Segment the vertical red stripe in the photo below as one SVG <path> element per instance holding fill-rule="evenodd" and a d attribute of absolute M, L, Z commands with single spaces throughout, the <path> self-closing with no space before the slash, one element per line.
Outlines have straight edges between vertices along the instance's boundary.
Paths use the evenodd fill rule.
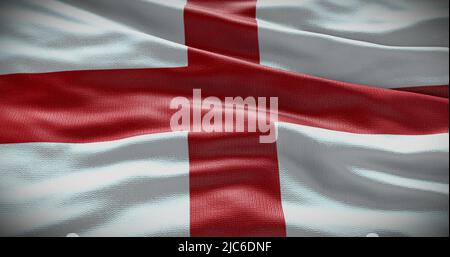
<path fill-rule="evenodd" d="M 285 236 L 285 229 L 284 216 L 282 211 L 278 167 L 276 143 L 268 144 L 259 143 L 259 133 L 189 133 L 190 182 L 190 213 L 191 217 L 190 226 L 191 236 Z"/>
<path fill-rule="evenodd" d="M 253 62 L 259 63 L 259 56 L 258 39 L 256 17 L 256 0 L 189 0 L 185 8 L 185 40 L 187 46 L 231 57 L 242 59 Z M 192 65 L 196 60 L 191 51 L 189 57 L 189 64 Z"/>
<path fill-rule="evenodd" d="M 276 144 L 260 144 L 258 133 L 189 133 L 190 182 L 190 227 L 191 236 L 285 236 L 284 216 L 282 211 L 277 156 Z M 202 68 L 207 64 L 207 60 L 197 51 L 207 51 L 259 64 L 259 55 L 256 18 L 256 0 L 235 1 L 211 0 L 207 1 L 197 0 L 189 0 L 185 10 L 185 25 L 186 43 L 189 47 L 189 67 L 202 64 Z M 211 87 L 203 87 L 204 92 L 210 91 Z M 233 96 L 233 90 L 225 90 Z M 235 92 L 237 96 L 243 92 Z"/>

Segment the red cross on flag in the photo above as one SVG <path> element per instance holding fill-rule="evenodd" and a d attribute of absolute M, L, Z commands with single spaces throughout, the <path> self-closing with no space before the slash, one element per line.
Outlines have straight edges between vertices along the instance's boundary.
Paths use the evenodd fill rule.
<path fill-rule="evenodd" d="M 8 0 L 0 2 L 0 234 L 8 236 L 64 236 L 72 232 L 82 236 L 364 236 L 372 232 L 384 236 L 449 236 L 449 94 L 449 1 L 419 0 L 374 1 L 370 0 L 319 1 L 311 0 L 97 0 L 87 1 L 65 0 Z M 275 135 L 272 141 L 260 141 L 268 134 Z"/>

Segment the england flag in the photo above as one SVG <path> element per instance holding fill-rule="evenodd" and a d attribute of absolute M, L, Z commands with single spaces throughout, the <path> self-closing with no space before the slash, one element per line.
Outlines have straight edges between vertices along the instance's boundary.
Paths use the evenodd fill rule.
<path fill-rule="evenodd" d="M 2 0 L 0 4 L 0 236 L 121 236 L 311 236 L 449 236 L 449 2 L 437 0 L 220 0 Z"/>

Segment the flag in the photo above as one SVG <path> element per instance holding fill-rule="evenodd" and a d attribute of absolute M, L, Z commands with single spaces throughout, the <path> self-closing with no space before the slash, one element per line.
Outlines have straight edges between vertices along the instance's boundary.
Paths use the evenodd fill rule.
<path fill-rule="evenodd" d="M 449 124 L 448 115 L 449 51 L 449 5 L 448 1 L 418 0 L 373 1 L 365 0 L 326 1 L 260 0 L 132 0 L 58 1 L 6 0 L 0 4 L 0 236 L 295 236 L 449 236 Z M 276 142 L 260 143 L 261 131 L 195 131 L 195 125 L 203 128 L 205 110 L 214 102 L 220 107 L 229 97 L 251 102 L 269 104 L 269 98 L 277 99 L 276 119 L 271 125 L 276 133 Z M 184 130 L 173 130 L 170 124 L 176 109 L 170 107 L 174 99 L 184 99 L 191 104 L 187 114 L 204 118 Z M 249 105 L 236 109 L 235 115 L 243 114 L 248 128 L 252 117 Z M 197 90 L 201 90 L 200 108 L 194 103 Z M 220 121 L 225 114 L 214 112 Z"/>

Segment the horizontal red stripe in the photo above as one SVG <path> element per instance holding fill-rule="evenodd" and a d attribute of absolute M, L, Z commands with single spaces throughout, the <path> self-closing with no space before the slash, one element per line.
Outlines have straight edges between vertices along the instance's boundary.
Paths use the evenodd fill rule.
<path fill-rule="evenodd" d="M 48 141 L 53 142 L 87 142 L 108 140 L 143 134 L 170 130 L 169 119 L 174 111 L 169 109 L 169 101 L 176 96 L 191 97 L 193 88 L 201 88 L 204 97 L 212 95 L 222 98 L 226 96 L 275 96 L 279 97 L 279 119 L 283 121 L 334 130 L 361 133 L 392 134 L 424 134 L 448 132 L 448 99 L 400 91 L 362 86 L 326 80 L 309 76 L 277 70 L 209 53 L 191 49 L 191 55 L 197 55 L 199 59 L 207 60 L 209 65 L 194 64 L 186 68 L 73 71 L 38 74 L 16 74 L 0 76 L 0 143 Z"/>

